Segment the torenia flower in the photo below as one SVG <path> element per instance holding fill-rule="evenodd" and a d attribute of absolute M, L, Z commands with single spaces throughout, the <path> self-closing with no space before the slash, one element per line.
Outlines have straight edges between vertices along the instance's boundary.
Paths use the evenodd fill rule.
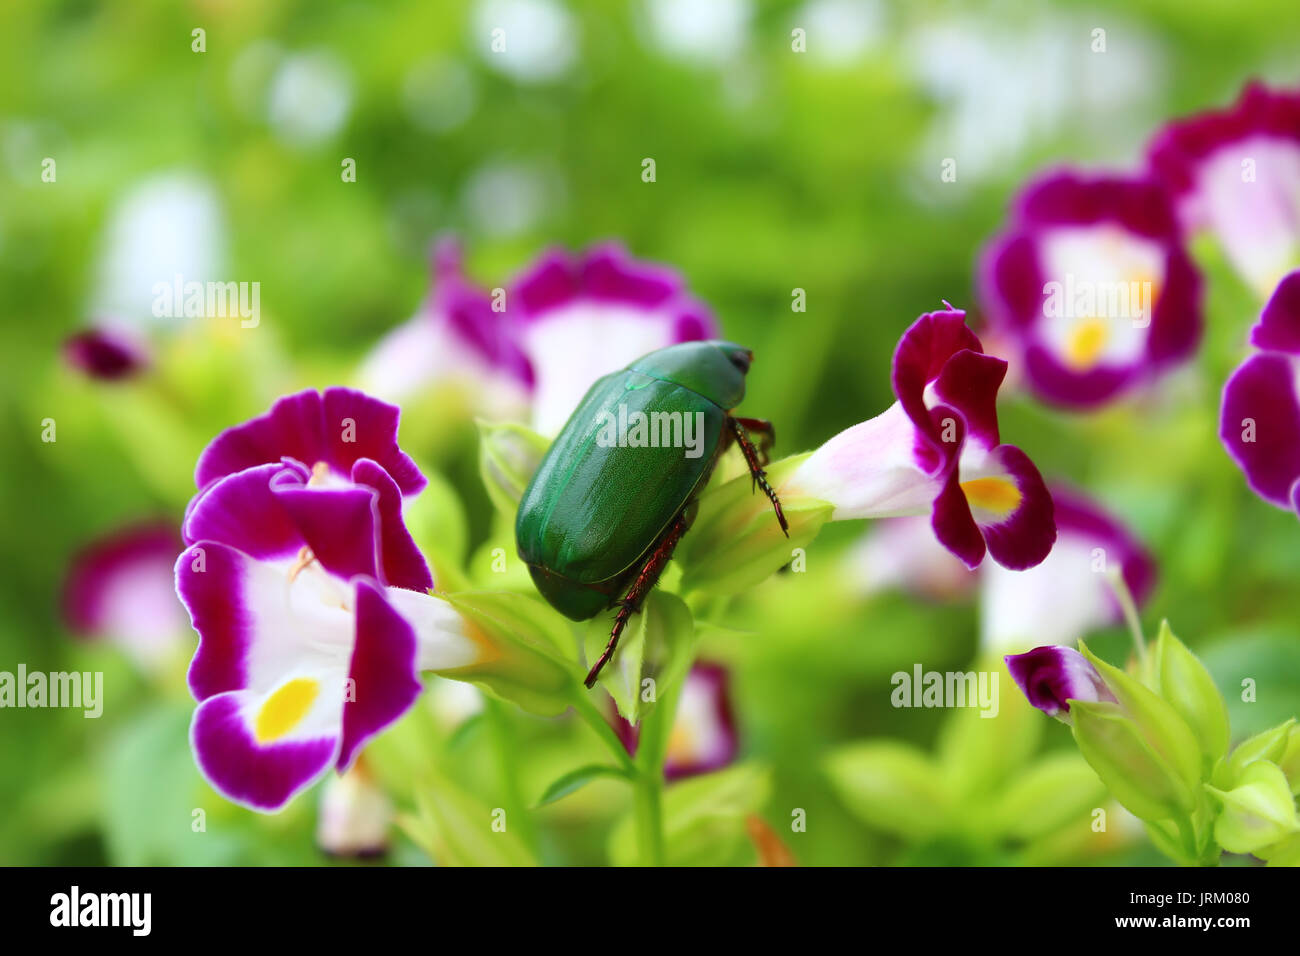
<path fill-rule="evenodd" d="M 172 523 L 144 522 L 123 526 L 88 544 L 71 561 L 63 594 L 63 614 L 70 631 L 87 638 L 108 640 L 118 645 L 141 666 L 153 671 L 179 655 L 186 629 L 185 615 L 175 601 L 172 568 L 184 544 Z"/>
<path fill-rule="evenodd" d="M 1230 377 L 1224 386 L 1221 409 L 1220 436 L 1228 452 L 1244 472 L 1251 489 L 1268 502 L 1284 509 L 1300 509 L 1300 396 L 1297 382 L 1300 369 L 1300 270 L 1285 277 L 1265 307 L 1256 326 L 1252 330 L 1250 340 L 1260 350 L 1245 361 Z"/>
<path fill-rule="evenodd" d="M 718 331 L 708 308 L 688 294 L 681 276 L 666 267 L 632 260 L 619 245 L 610 243 L 594 247 L 575 257 L 559 249 L 548 252 L 513 282 L 508 293 L 509 310 L 523 349 L 536 375 L 532 427 L 547 436 L 558 432 L 590 386 L 603 375 L 623 367 L 648 352 L 679 342 L 715 338 Z"/>
<path fill-rule="evenodd" d="M 438 242 L 433 255 L 433 289 L 414 317 L 387 334 L 365 360 L 359 376 L 363 389 L 388 400 L 401 401 L 433 388 L 446 385 L 467 391 L 476 412 L 495 420 L 517 417 L 525 412 L 533 384 L 532 368 L 517 345 L 506 316 L 504 299 L 494 301 L 492 294 L 470 283 L 463 273 L 461 246 L 451 238 Z"/>
<path fill-rule="evenodd" d="M 1253 82 L 1244 89 L 1237 103 L 1225 110 L 1204 113 L 1170 124 L 1155 137 L 1148 150 L 1149 166 L 1175 197 L 1180 218 L 1188 229 L 1213 231 L 1231 264 L 1264 297 L 1286 273 L 1300 265 L 1300 91 L 1272 90 Z"/>
<path fill-rule="evenodd" d="M 875 522 L 848 554 L 847 567 L 851 585 L 861 594 L 868 595 L 895 587 L 931 601 L 949 601 L 964 598 L 974 593 L 979 576 L 938 541 L 926 517 L 911 516 L 885 519 Z"/>
<path fill-rule="evenodd" d="M 1020 449 L 1000 442 L 995 399 L 1007 367 L 1005 361 L 984 354 L 979 339 L 965 326 L 965 312 L 950 309 L 921 316 L 903 335 L 893 356 L 892 383 L 897 402 L 880 415 L 841 432 L 810 455 L 778 489 L 781 495 L 812 497 L 834 505 L 833 520 L 928 514 L 937 539 L 971 568 L 979 566 L 987 550 L 998 563 L 1013 569 L 1032 567 L 1047 557 L 1056 535 L 1051 498 L 1036 467 Z"/>
<path fill-rule="evenodd" d="M 322 790 L 317 823 L 316 840 L 320 849 L 331 856 L 364 859 L 384 856 L 389 846 L 389 830 L 394 818 L 394 808 L 389 798 L 372 778 L 364 763 L 360 761 L 344 774 L 328 780 Z"/>
<path fill-rule="evenodd" d="M 129 331 L 104 325 L 86 329 L 68 338 L 63 345 L 63 355 L 68 364 L 89 377 L 103 381 L 117 381 L 131 378 L 145 369 L 150 363 L 149 348 L 141 337 Z"/>
<path fill-rule="evenodd" d="M 398 410 L 356 391 L 332 387 L 321 394 L 310 390 L 278 400 L 268 414 L 222 433 L 204 451 L 195 470 L 199 490 L 182 527 L 188 546 L 176 563 L 176 589 L 201 639 L 189 669 L 189 686 L 199 703 L 191 727 L 191 743 L 204 776 L 227 798 L 258 810 L 275 811 L 333 766 L 346 771 L 369 738 L 402 715 L 420 693 L 419 670 L 472 666 L 483 653 L 450 606 L 424 592 L 432 586 L 429 570 L 402 523 L 402 498 L 422 489 L 426 479 L 397 445 Z"/>
<path fill-rule="evenodd" d="M 981 295 L 996 339 L 1017 364 L 1027 386 L 1041 399 L 1062 406 L 1081 409 L 1095 407 L 1145 382 L 1194 353 L 1202 332 L 1202 281 L 1185 249 L 1174 209 L 1158 181 L 1150 178 L 1109 176 L 1087 177 L 1071 172 L 1055 172 L 1030 185 L 1016 202 L 1008 229 L 984 252 L 980 274 Z"/>
<path fill-rule="evenodd" d="M 1008 655 L 1004 659 L 1013 678 L 1032 706 L 1051 716 L 1066 720 L 1070 710 L 1069 701 L 1116 701 L 1114 697 L 1096 669 L 1084 656 L 1074 649 L 1052 645 L 1039 647 L 1019 655 Z"/>
<path fill-rule="evenodd" d="M 1121 621 L 1123 614 L 1107 579 L 1109 574 L 1118 573 L 1137 604 L 1145 600 L 1155 584 L 1155 564 L 1150 554 L 1119 520 L 1078 492 L 1059 485 L 1051 485 L 1058 536 L 1049 556 L 1035 568 L 1015 574 L 991 564 L 980 569 L 981 635 L 984 646 L 995 651 L 1017 650 L 1036 644 L 1072 645 L 1094 628 Z"/>
<path fill-rule="evenodd" d="M 664 764 L 664 776 L 668 781 L 722 769 L 734 761 L 739 750 L 737 730 L 729 693 L 729 672 L 723 665 L 698 660 L 693 666 L 683 683 L 672 728 L 669 735 Z M 616 731 L 630 753 L 635 755 L 640 731 L 615 712 L 613 719 Z"/>

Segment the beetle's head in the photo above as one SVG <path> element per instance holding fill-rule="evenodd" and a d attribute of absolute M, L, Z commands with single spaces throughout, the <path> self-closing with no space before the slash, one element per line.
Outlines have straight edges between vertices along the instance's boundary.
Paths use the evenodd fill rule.
<path fill-rule="evenodd" d="M 743 374 L 748 374 L 753 358 L 753 351 L 730 342 L 720 342 L 719 347 L 730 362 Z"/>

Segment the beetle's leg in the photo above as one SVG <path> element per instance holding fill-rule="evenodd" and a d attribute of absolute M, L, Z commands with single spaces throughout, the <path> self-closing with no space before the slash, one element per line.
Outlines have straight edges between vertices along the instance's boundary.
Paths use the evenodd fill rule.
<path fill-rule="evenodd" d="M 760 464 L 765 467 L 770 462 L 770 453 L 775 443 L 775 428 L 772 422 L 762 419 L 742 417 L 734 417 L 735 421 L 739 422 L 749 434 L 757 436 L 756 446 L 759 452 Z"/>
<path fill-rule="evenodd" d="M 610 638 L 601 656 L 590 670 L 584 682 L 587 688 L 593 687 L 601 671 L 613 656 L 622 633 L 630 617 L 640 609 L 646 597 L 656 584 L 660 575 L 689 524 L 689 520 L 684 512 L 674 520 L 647 557 L 619 606 L 612 628 Z"/>
<path fill-rule="evenodd" d="M 728 420 L 751 473 L 752 484 L 762 489 L 772 503 L 783 533 L 788 537 L 788 524 L 783 512 L 779 497 L 767 481 L 758 450 L 748 436 L 744 420 L 728 415 Z"/>

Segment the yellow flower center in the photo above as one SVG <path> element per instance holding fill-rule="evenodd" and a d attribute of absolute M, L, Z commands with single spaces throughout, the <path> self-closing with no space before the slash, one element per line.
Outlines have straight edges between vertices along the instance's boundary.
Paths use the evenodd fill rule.
<path fill-rule="evenodd" d="M 970 506 L 1003 517 L 1013 513 L 1021 502 L 1022 495 L 1018 487 L 1010 480 L 1000 477 L 984 477 L 961 482 L 961 487 Z"/>
<path fill-rule="evenodd" d="M 273 742 L 291 731 L 306 715 L 319 692 L 319 682 L 313 678 L 299 677 L 287 682 L 272 693 L 263 704 L 257 716 L 254 733 L 258 743 Z"/>

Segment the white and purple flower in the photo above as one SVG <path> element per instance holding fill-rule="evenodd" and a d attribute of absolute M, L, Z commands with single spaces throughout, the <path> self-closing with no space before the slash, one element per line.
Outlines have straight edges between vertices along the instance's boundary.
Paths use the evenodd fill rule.
<path fill-rule="evenodd" d="M 1202 280 L 1185 248 L 1175 209 L 1159 181 L 1148 177 L 1083 175 L 1065 171 L 1050 174 L 1027 187 L 1016 202 L 1008 229 L 984 252 L 979 276 L 981 296 L 996 341 L 1007 350 L 1028 387 L 1042 400 L 1068 408 L 1091 409 L 1149 381 L 1192 355 L 1202 333 Z"/>
<path fill-rule="evenodd" d="M 267 414 L 221 433 L 202 454 L 196 469 L 197 494 L 186 515 L 183 532 L 187 547 L 176 563 L 176 589 L 200 638 L 189 672 L 189 686 L 199 703 L 191 728 L 191 743 L 203 774 L 225 797 L 255 809 L 274 812 L 333 767 L 346 771 L 370 738 L 403 714 L 421 693 L 420 670 L 469 666 L 485 653 L 452 609 L 427 593 L 433 584 L 427 564 L 402 523 L 402 500 L 423 488 L 426 479 L 397 443 L 398 409 L 351 389 L 331 388 L 322 393 L 306 391 L 280 399 Z"/>
<path fill-rule="evenodd" d="M 729 693 L 729 671 L 720 664 L 697 660 L 684 680 L 665 755 L 664 776 L 670 781 L 721 769 L 734 761 L 739 751 L 739 741 Z M 639 730 L 615 712 L 612 718 L 616 731 L 631 755 L 635 755 L 639 739 Z"/>
<path fill-rule="evenodd" d="M 1300 91 L 1271 90 L 1256 82 L 1246 86 L 1237 102 L 1226 110 L 1206 112 L 1168 125 L 1153 140 L 1148 150 L 1148 165 L 1175 198 L 1180 219 L 1190 231 L 1212 231 L 1232 265 L 1262 297 L 1268 295 L 1285 274 L 1300 265 Z"/>
<path fill-rule="evenodd" d="M 1250 488 L 1266 501 L 1280 508 L 1300 511 L 1300 269 L 1285 277 L 1276 289 L 1251 332 L 1250 341 L 1258 350 L 1230 376 L 1223 389 L 1219 435 L 1227 450 L 1245 474 Z"/>
<path fill-rule="evenodd" d="M 1039 647 L 1022 654 L 1006 656 L 1004 659 L 1012 676 L 1032 706 L 1057 719 L 1068 720 L 1069 701 L 1117 701 L 1095 667 L 1079 652 L 1071 648 L 1052 645 Z"/>
<path fill-rule="evenodd" d="M 778 492 L 784 495 L 803 495 L 833 504 L 832 520 L 927 515 L 936 538 L 968 567 L 978 567 L 987 551 L 999 563 L 1014 570 L 1032 567 L 1047 557 L 1056 535 L 1051 498 L 1037 468 L 1021 449 L 1000 442 L 996 408 L 997 393 L 1007 367 L 1003 360 L 984 354 L 979 340 L 965 324 L 965 312 L 950 309 L 922 315 L 903 335 L 894 354 L 891 379 L 897 400 L 888 410 L 833 437 L 804 461 Z"/>
<path fill-rule="evenodd" d="M 462 389 L 470 395 L 475 412 L 496 420 L 522 416 L 526 411 L 533 387 L 533 370 L 519 347 L 502 303 L 496 308 L 491 293 L 471 283 L 464 273 L 460 245 L 452 239 L 445 239 L 436 244 L 433 256 L 433 289 L 414 317 L 387 334 L 364 361 L 359 377 L 363 390 L 392 401 L 403 401 L 426 390 L 445 385 Z"/>
<path fill-rule="evenodd" d="M 593 382 L 648 352 L 675 343 L 716 337 L 717 327 L 708 308 L 688 293 L 681 275 L 663 266 L 634 260 L 617 244 L 606 242 L 575 256 L 557 248 L 545 254 L 513 282 L 508 291 L 509 312 L 537 380 L 533 398 L 533 427 L 545 435 L 557 433 Z"/>
<path fill-rule="evenodd" d="M 175 600 L 172 570 L 183 543 L 173 524 L 149 521 L 124 526 L 86 545 L 71 561 L 63 593 L 63 614 L 69 630 L 82 637 L 113 642 L 144 668 L 152 670 L 167 664 L 180 651 L 187 632 L 185 614 Z"/>
<path fill-rule="evenodd" d="M 1155 584 L 1155 565 L 1152 556 L 1118 519 L 1078 492 L 1053 483 L 1051 489 L 1058 537 L 1048 557 L 1034 568 L 1014 573 L 992 564 L 980 569 L 981 640 L 985 647 L 998 653 L 1043 644 L 1070 646 L 1095 628 L 1122 621 L 1122 610 L 1113 593 L 1108 574 L 1118 573 L 1138 606 L 1147 599 Z"/>

